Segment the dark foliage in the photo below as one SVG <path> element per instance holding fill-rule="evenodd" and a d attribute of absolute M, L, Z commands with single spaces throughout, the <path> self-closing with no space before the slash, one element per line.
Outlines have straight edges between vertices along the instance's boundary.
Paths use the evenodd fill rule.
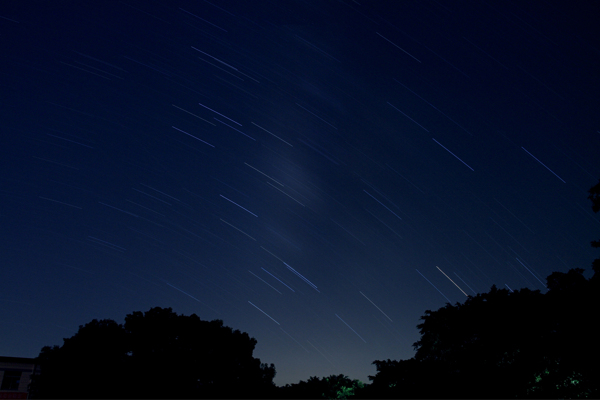
<path fill-rule="evenodd" d="M 81 327 L 73 337 L 64 339 L 64 346 L 44 347 L 38 357 L 42 373 L 33 380 L 31 389 L 33 397 L 44 398 L 263 398 L 272 396 L 276 388 L 273 382 L 275 366 L 263 364 L 251 355 L 257 342 L 247 334 L 224 326 L 222 320 L 204 321 L 194 314 L 190 316 L 178 315 L 169 308 L 152 308 L 147 313 L 135 312 L 126 316 L 124 326 L 110 320 L 94 320 Z"/>
<path fill-rule="evenodd" d="M 422 337 L 414 345 L 417 351 L 413 359 L 399 361 L 374 361 L 378 373 L 370 379 L 374 382 L 358 394 L 362 397 L 411 398 L 549 398 L 596 397 L 600 395 L 598 379 L 600 372 L 597 360 L 600 355 L 594 315 L 600 305 L 600 292 L 597 278 L 586 280 L 581 269 L 573 269 L 566 273 L 555 272 L 547 278 L 549 291 L 545 294 L 525 289 L 512 292 L 505 289 L 499 290 L 494 286 L 489 292 L 472 297 L 462 304 L 447 305 L 436 311 L 426 311 L 419 328 Z"/>
<path fill-rule="evenodd" d="M 352 397 L 358 389 L 364 387 L 364 384 L 358 380 L 353 380 L 344 375 L 330 375 L 329 377 L 319 378 L 312 376 L 306 381 L 300 381 L 294 384 L 288 384 L 279 388 L 278 397 L 290 399 L 346 399 Z"/>

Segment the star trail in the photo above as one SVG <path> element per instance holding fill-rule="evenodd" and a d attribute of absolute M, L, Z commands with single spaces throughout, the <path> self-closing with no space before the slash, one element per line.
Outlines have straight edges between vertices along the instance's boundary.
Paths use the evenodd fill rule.
<path fill-rule="evenodd" d="M 277 367 L 277 385 L 336 374 L 365 381 L 376 372 L 373 360 L 412 358 L 420 315 L 493 286 L 545 290 L 545 277 L 552 272 L 586 267 L 598 256 L 589 244 L 600 230 L 586 192 L 600 177 L 600 26 L 600 7 L 595 2 L 447 1 L 330 1 L 128 0 L 121 2 L 11 1 L 0 6 L 1 61 L 0 66 L 0 325 L 0 356 L 35 357 L 44 345 L 59 345 L 91 319 L 109 318 L 121 323 L 126 314 L 159 306 L 206 320 L 218 319 L 258 340 L 254 356 Z"/>

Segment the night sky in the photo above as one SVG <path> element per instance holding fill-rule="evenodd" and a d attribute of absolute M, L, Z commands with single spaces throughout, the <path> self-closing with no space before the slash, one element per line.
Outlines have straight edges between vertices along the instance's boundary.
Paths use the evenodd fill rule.
<path fill-rule="evenodd" d="M 206 320 L 219 319 L 259 340 L 254 355 L 276 366 L 278 385 L 336 373 L 367 382 L 375 374 L 374 360 L 412 358 L 420 315 L 492 287 L 545 289 L 545 278 L 550 272 L 589 267 L 598 254 L 589 244 L 600 237 L 598 218 L 592 211 L 587 191 L 600 177 L 600 6 L 594 1 L 280 1 L 13 1 L 2 1 L 0 17 L 0 356 L 36 357 L 43 345 L 59 345 L 91 319 L 111 318 L 122 324 L 126 314 L 159 306 Z"/>

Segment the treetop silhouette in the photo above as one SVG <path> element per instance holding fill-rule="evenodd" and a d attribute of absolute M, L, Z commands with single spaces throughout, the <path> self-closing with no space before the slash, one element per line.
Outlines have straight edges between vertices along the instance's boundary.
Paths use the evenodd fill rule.
<path fill-rule="evenodd" d="M 155 307 L 144 313 L 135 312 L 126 316 L 124 326 L 110 320 L 94 320 L 80 327 L 78 332 L 71 338 L 66 338 L 62 346 L 44 347 L 38 357 L 42 373 L 32 382 L 32 393 L 35 397 L 88 398 L 173 398 L 208 397 L 212 398 L 265 397 L 274 389 L 275 366 L 264 364 L 252 356 L 257 341 L 246 333 L 224 326 L 222 320 L 204 321 L 194 314 L 190 316 L 178 315 L 169 308 Z"/>

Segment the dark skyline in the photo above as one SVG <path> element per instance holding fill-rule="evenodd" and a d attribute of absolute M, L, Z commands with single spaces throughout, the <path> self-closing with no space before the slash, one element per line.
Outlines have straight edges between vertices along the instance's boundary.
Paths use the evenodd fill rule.
<path fill-rule="evenodd" d="M 420 315 L 491 287 L 545 289 L 545 277 L 554 271 L 586 268 L 599 256 L 589 243 L 599 237 L 598 216 L 593 214 L 587 191 L 600 179 L 600 76 L 599 6 L 592 2 L 360 1 L 210 1 L 43 2 L 14 0 L 0 7 L 0 30 L 3 59 L 0 68 L 1 170 L 0 183 L 0 303 L 0 356 L 36 357 L 43 345 L 59 344 L 89 320 L 107 318 L 122 323 L 126 314 L 159 306 L 206 320 L 219 319 L 259 340 L 254 356 L 277 367 L 277 385 L 336 374 L 365 381 L 375 373 L 374 360 L 412 358 Z"/>

